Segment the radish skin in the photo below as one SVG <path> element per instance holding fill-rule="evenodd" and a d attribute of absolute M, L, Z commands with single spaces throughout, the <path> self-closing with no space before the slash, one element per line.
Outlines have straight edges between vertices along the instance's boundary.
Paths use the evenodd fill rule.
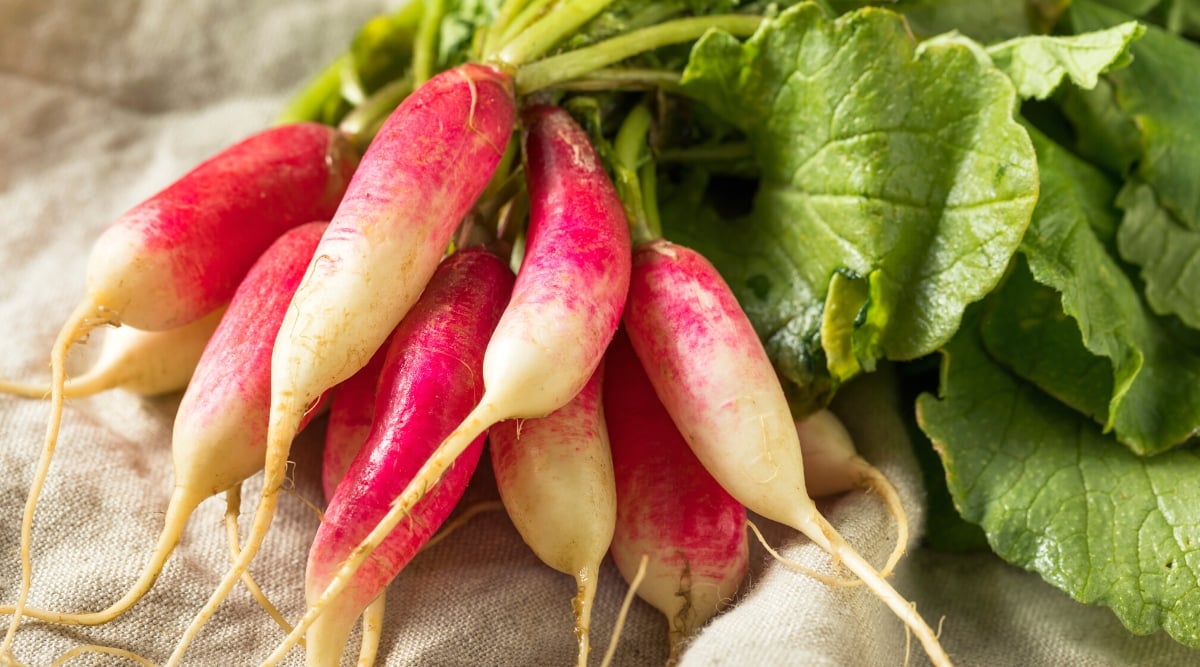
<path fill-rule="evenodd" d="M 351 464 L 370 434 L 373 422 L 377 388 L 385 357 L 390 344 L 385 342 L 365 367 L 338 385 L 332 392 L 322 460 L 322 483 L 324 496 L 327 502 L 333 498 L 337 487 L 344 478 Z"/>
<path fill-rule="evenodd" d="M 619 331 L 606 355 L 606 412 L 610 429 L 617 488 L 617 526 L 611 550 L 615 564 L 626 580 L 632 582 L 643 557 L 648 557 L 645 576 L 636 594 L 664 614 L 668 622 L 669 664 L 674 664 L 685 641 L 734 598 L 748 570 L 749 558 L 745 508 L 719 485 L 698 461 L 660 401 L 624 331 Z"/>
<path fill-rule="evenodd" d="M 366 366 L 335 388 L 331 399 L 322 462 L 322 484 L 326 505 L 333 498 L 336 488 L 340 484 L 354 459 L 369 437 L 373 420 L 377 385 L 389 344 L 385 343 Z M 381 639 L 386 609 L 386 591 L 368 605 L 362 616 L 362 633 L 358 667 L 369 667 L 374 664 Z"/>
<path fill-rule="evenodd" d="M 207 315 L 184 326 L 162 331 L 146 331 L 123 325 L 105 333 L 100 354 L 91 367 L 80 375 L 68 378 L 63 387 L 63 398 L 85 397 L 118 388 L 146 397 L 173 393 L 185 389 L 204 349 L 225 310 L 221 307 Z M 8 393 L 31 398 L 43 398 L 51 392 L 49 385 L 0 381 L 0 393 Z"/>
<path fill-rule="evenodd" d="M 730 494 L 755 513 L 798 530 L 847 567 L 913 631 L 936 666 L 952 664 L 931 628 L 893 587 L 842 538 L 817 509 L 806 490 L 800 442 L 781 385 L 758 338 L 734 296 L 712 265 L 696 252 L 661 239 L 642 244 L 634 253 L 632 281 L 624 321 L 633 345 L 659 397 L 698 459 Z"/>
<path fill-rule="evenodd" d="M 573 603 L 578 643 L 578 667 L 586 667 L 590 650 L 590 622 L 601 564 L 611 544 L 616 520 L 616 489 L 602 397 L 603 363 L 580 392 L 565 406 L 540 419 L 502 421 L 489 429 L 489 446 L 497 487 L 507 513 L 527 545 L 551 568 L 575 578 L 578 592 Z"/>
<path fill-rule="evenodd" d="M 413 92 L 390 116 L 368 148 L 294 298 L 275 345 L 272 366 L 272 394 L 263 492 L 241 555 L 182 636 L 166 666 L 178 665 L 190 644 L 257 553 L 268 530 L 285 477 L 288 450 L 306 411 L 316 398 L 363 367 L 417 299 L 444 254 L 453 231 L 488 184 L 510 138 L 516 113 L 511 76 L 491 67 L 468 64 L 438 74 Z"/>
<path fill-rule="evenodd" d="M 511 293 L 512 273 L 500 259 L 487 251 L 472 249 L 455 253 L 440 266 L 420 300 L 396 329 L 383 364 L 374 412 L 376 416 L 370 435 L 337 488 L 310 549 L 305 586 L 310 604 L 315 604 L 340 565 L 389 508 L 391 502 L 445 437 L 475 405 L 483 393 L 482 362 L 484 350 Z M 354 622 L 446 520 L 464 492 L 482 452 L 483 438 L 479 436 L 414 510 L 412 520 L 393 530 L 358 571 L 351 586 L 344 590 L 307 631 L 307 665 L 337 667 Z"/>
<path fill-rule="evenodd" d="M 0 649 L 0 659 L 8 655 L 27 600 L 32 577 L 30 549 L 34 513 L 55 449 L 63 411 L 66 357 L 73 343 L 99 325 L 121 323 L 148 331 L 180 327 L 202 317 L 229 300 L 254 261 L 284 230 L 314 220 L 327 219 L 338 203 L 357 164 L 357 155 L 346 136 L 333 129 L 312 122 L 275 127 L 246 139 L 206 161 L 163 190 L 127 212 L 103 233 L 91 250 L 87 273 L 87 294 L 60 329 L 51 351 L 50 413 L 43 447 L 22 517 L 20 554 L 22 576 L 15 614 Z"/>
<path fill-rule="evenodd" d="M 523 112 L 524 146 L 530 203 L 530 223 L 524 258 L 514 285 L 512 298 L 487 346 L 483 362 L 484 395 L 477 406 L 441 444 L 366 538 L 360 543 L 298 625 L 305 628 L 339 594 L 372 551 L 399 524 L 467 448 L 492 425 L 505 419 L 542 417 L 562 407 L 581 390 L 597 367 L 621 317 L 629 282 L 630 240 L 623 207 L 585 132 L 561 109 L 539 105 Z"/>
<path fill-rule="evenodd" d="M 22 610 L 25 616 L 55 623 L 92 626 L 108 622 L 131 607 L 151 588 L 179 540 L 190 515 L 203 500 L 235 486 L 261 469 L 269 403 L 269 363 L 271 346 L 290 299 L 327 224 L 311 223 L 291 229 L 270 246 L 245 277 L 200 359 L 191 383 L 181 399 L 173 428 L 174 488 L 166 512 L 164 527 L 150 560 L 135 585 L 119 600 L 102 611 L 90 613 L 63 613 L 30 608 Z M 13 608 L 0 607 L 0 613 L 15 613 Z"/>

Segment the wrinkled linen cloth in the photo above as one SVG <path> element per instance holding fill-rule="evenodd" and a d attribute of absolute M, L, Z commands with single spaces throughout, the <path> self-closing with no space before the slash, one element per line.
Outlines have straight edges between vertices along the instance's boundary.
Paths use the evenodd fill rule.
<path fill-rule="evenodd" d="M 0 263 L 1 378 L 46 379 L 49 351 L 58 328 L 83 294 L 86 260 L 93 240 L 118 215 L 225 146 L 269 124 L 292 93 L 343 50 L 362 21 L 388 8 L 379 1 L 220 0 L 146 1 L 0 0 Z M 113 602 L 135 581 L 156 540 L 171 487 L 170 427 L 179 396 L 145 399 L 120 390 L 68 402 L 54 462 L 35 518 L 31 605 L 63 611 L 96 611 Z M 571 578 L 540 564 L 502 512 L 485 513 L 415 560 L 390 587 L 379 665 L 567 665 L 575 663 Z M 919 548 L 923 490 L 912 453 L 863 450 L 900 488 L 913 526 L 912 549 L 891 581 L 940 632 L 948 653 L 961 665 L 1180 665 L 1200 663 L 1200 655 L 1161 635 L 1135 638 L 1105 609 L 1082 606 L 1036 577 L 986 554 L 954 555 Z M 700 632 L 682 656 L 681 665 L 760 665 L 899 666 L 906 663 L 906 634 L 900 622 L 862 587 L 832 588 L 778 564 L 753 543 L 751 572 L 736 603 Z M 79 644 L 92 643 L 132 650 L 155 663 L 163 662 L 229 565 L 222 496 L 203 503 L 154 588 L 129 613 L 99 628 L 70 628 L 25 621 L 15 638 L 14 655 L 26 665 L 44 666 Z M 303 501 L 319 502 L 321 419 L 292 449 L 294 492 L 285 496 L 252 574 L 288 620 L 303 614 L 303 565 L 319 516 Z M 19 521 L 45 433 L 48 402 L 0 396 L 0 604 L 12 604 L 19 590 Z M 186 665 L 252 665 L 260 663 L 284 635 L 239 584 L 191 646 Z M 882 563 L 891 548 L 895 527 L 875 496 L 852 493 L 820 503 L 834 524 L 872 563 Z M 631 609 L 613 665 L 660 665 L 666 658 L 666 620 L 640 600 Z M 627 586 L 609 560 L 602 571 L 592 633 L 595 665 L 606 648 Z M 787 528 L 760 520 L 768 539 L 788 557 L 824 572 L 834 572 L 823 554 Z M 465 503 L 497 498 L 486 463 L 475 478 Z M 105 333 L 73 351 L 70 370 L 86 369 Z M 245 485 L 242 530 L 245 534 L 261 484 L 258 476 Z M 71 665 L 133 664 L 110 655 L 84 654 Z M 910 665 L 928 664 L 914 642 Z M 304 663 L 298 648 L 285 664 Z M 357 630 L 347 655 L 357 652 Z"/>

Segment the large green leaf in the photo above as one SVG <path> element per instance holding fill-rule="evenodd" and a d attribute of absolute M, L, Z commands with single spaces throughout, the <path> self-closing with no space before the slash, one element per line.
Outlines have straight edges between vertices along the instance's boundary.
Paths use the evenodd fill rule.
<path fill-rule="evenodd" d="M 981 298 L 997 284 L 1028 223 L 1038 191 L 1035 154 L 1025 131 L 1014 119 L 1014 86 L 975 45 L 947 39 L 925 48 L 914 42 L 899 14 L 870 7 L 829 21 L 810 3 L 787 10 L 744 44 L 724 33 L 710 33 L 696 45 L 683 78 L 683 90 L 746 134 L 761 174 L 748 217 L 714 226 L 702 216 L 677 216 L 663 222 L 669 233 L 705 252 L 726 276 L 765 340 L 781 372 L 800 383 L 808 379 L 792 374 L 813 360 L 803 347 L 821 338 L 820 323 L 812 316 L 827 298 L 860 313 L 852 320 L 839 315 L 821 342 L 825 350 L 849 350 L 853 358 L 837 365 L 842 380 L 880 358 L 912 359 L 933 351 L 955 332 L 964 306 Z"/>
<path fill-rule="evenodd" d="M 1115 226 L 1114 187 L 1105 176 L 1037 132 L 1030 131 L 1039 155 L 1041 196 L 1020 250 L 1028 261 L 1028 271 L 1021 264 L 992 301 L 983 334 L 989 351 L 1013 370 L 1079 410 L 1095 417 L 1136 453 L 1149 454 L 1166 450 L 1187 440 L 1200 425 L 1200 356 L 1173 338 L 1162 319 L 1147 308 L 1136 287 L 1106 245 Z"/>
<path fill-rule="evenodd" d="M 1113 99 L 1124 116 L 1131 118 L 1138 131 L 1140 152 L 1133 166 L 1136 182 L 1131 184 L 1120 202 L 1128 213 L 1118 240 L 1122 255 L 1141 267 L 1148 302 L 1158 313 L 1178 315 L 1187 325 L 1200 329 L 1200 291 L 1193 288 L 1196 269 L 1187 269 L 1200 261 L 1200 189 L 1197 185 L 1200 162 L 1200 46 L 1156 27 L 1148 27 L 1143 37 L 1131 46 L 1134 60 L 1127 68 L 1106 75 L 1115 91 Z M 1066 17 L 1072 30 L 1079 32 L 1094 30 L 1125 21 L 1127 15 L 1083 0 L 1073 3 Z M 1163 261 L 1160 249 L 1170 250 L 1170 261 Z M 1181 276 L 1180 270 L 1192 271 Z"/>
<path fill-rule="evenodd" d="M 1183 643 L 1200 647 L 1200 485 L 1200 452 L 1190 446 L 1152 457 L 1139 457 L 1100 431 L 1099 425 L 1013 376 L 983 352 L 971 310 L 959 332 L 945 349 L 941 398 L 926 394 L 918 400 L 918 419 L 940 452 L 947 472 L 948 486 L 963 517 L 982 526 L 995 553 L 1011 563 L 1034 571 L 1081 602 L 1109 606 L 1131 631 L 1144 635 L 1162 629 Z"/>

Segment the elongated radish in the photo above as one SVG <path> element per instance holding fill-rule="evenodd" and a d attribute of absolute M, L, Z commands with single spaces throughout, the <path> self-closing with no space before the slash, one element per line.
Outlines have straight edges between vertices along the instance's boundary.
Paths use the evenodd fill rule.
<path fill-rule="evenodd" d="M 539 558 L 551 568 L 576 578 L 578 593 L 573 603 L 579 647 L 577 665 L 586 667 L 590 650 L 590 619 L 598 583 L 600 566 L 611 545 L 616 519 L 616 489 L 602 397 L 603 364 L 583 388 L 568 404 L 543 418 L 502 421 L 489 428 L 489 447 L 498 490 L 507 512 L 521 536 Z"/>
<path fill-rule="evenodd" d="M 67 379 L 63 387 L 63 398 L 73 398 L 93 395 L 111 389 L 119 388 L 144 396 L 153 396 L 180 391 L 186 388 L 204 349 L 225 310 L 222 306 L 207 315 L 186 325 L 161 331 L 145 331 L 124 325 L 106 332 L 99 355 L 91 366 L 81 374 Z M 32 398 L 42 398 L 50 393 L 49 385 L 0 381 L 0 393 L 9 393 Z"/>
<path fill-rule="evenodd" d="M 757 514 L 795 528 L 848 567 L 915 633 L 935 665 L 951 664 L 930 626 L 838 533 L 820 513 L 806 491 L 801 445 L 780 382 L 756 334 L 729 288 L 709 262 L 690 249 L 659 239 L 644 243 L 635 251 L 629 299 L 624 320 L 631 342 L 658 395 L 699 460 L 731 495 Z"/>
<path fill-rule="evenodd" d="M 733 600 L 747 572 L 749 556 L 745 508 L 719 485 L 699 462 L 659 400 L 623 329 L 617 334 L 606 355 L 605 409 L 611 434 L 613 462 L 617 486 L 617 526 L 611 550 L 615 564 L 627 581 L 632 582 L 642 556 L 648 556 L 647 571 L 636 593 L 665 615 L 668 622 L 670 652 L 669 663 L 673 663 L 687 638 Z"/>
<path fill-rule="evenodd" d="M 54 453 L 62 416 L 66 354 L 77 339 L 101 324 L 120 323 L 150 331 L 179 327 L 202 317 L 229 300 L 256 258 L 285 230 L 308 221 L 327 219 L 337 205 L 358 160 L 348 140 L 336 130 L 316 124 L 304 123 L 276 127 L 248 138 L 203 163 L 170 186 L 130 210 L 104 232 L 92 248 L 87 271 L 87 293 L 58 333 L 51 352 L 51 404 L 45 440 L 22 518 L 20 555 L 23 575 L 16 609 L 24 608 L 33 572 L 29 552 L 35 509 Z M 9 652 L 21 613 L 15 615 L 0 649 L 0 657 Z"/>
<path fill-rule="evenodd" d="M 630 239 L 623 208 L 586 134 L 564 110 L 546 106 L 528 108 L 523 115 L 526 170 L 531 212 L 525 255 L 513 288 L 513 295 L 487 347 L 483 363 L 484 395 L 476 407 L 434 452 L 371 533 L 363 540 L 296 628 L 300 629 L 312 622 L 348 583 L 359 566 L 482 432 L 503 419 L 540 417 L 559 409 L 579 392 L 599 364 L 619 320 L 627 292 Z M 292 638 L 272 655 L 279 657 Z"/>
<path fill-rule="evenodd" d="M 276 342 L 272 364 L 272 394 L 263 492 L 242 554 L 183 635 L 167 665 L 178 665 L 192 641 L 257 553 L 268 530 L 283 482 L 290 444 L 307 409 L 317 397 L 364 366 L 416 300 L 431 277 L 455 229 L 491 179 L 514 129 L 515 105 L 511 76 L 491 67 L 469 64 L 438 74 L 412 93 L 389 117 L 366 153 L 295 297 Z"/>
<path fill-rule="evenodd" d="M 88 613 L 64 613 L 25 608 L 23 614 L 34 618 L 64 624 L 97 625 L 113 619 L 138 601 L 150 589 L 180 537 L 188 518 L 201 501 L 236 485 L 261 469 L 269 403 L 269 364 L 271 348 L 285 311 L 326 225 L 311 223 L 289 230 L 267 249 L 247 274 L 205 350 L 178 408 L 173 430 L 174 488 L 166 513 L 163 530 L 147 566 L 134 586 L 119 600 L 103 611 Z M 0 608 L 0 613 L 12 613 L 10 608 Z"/>
<path fill-rule="evenodd" d="M 334 496 L 335 490 L 344 478 L 351 464 L 369 437 L 373 420 L 377 385 L 389 345 L 386 341 L 365 367 L 337 386 L 332 395 L 327 423 L 322 463 L 322 484 L 326 505 Z M 371 667 L 375 661 L 381 639 L 386 609 L 386 592 L 381 592 L 362 614 L 362 631 L 358 667 Z"/>
<path fill-rule="evenodd" d="M 367 440 L 335 492 L 309 554 L 305 583 L 310 604 L 315 604 L 343 561 L 387 512 L 394 497 L 403 490 L 444 437 L 461 421 L 483 394 L 482 362 L 484 350 L 511 293 L 513 277 L 506 264 L 488 251 L 470 249 L 453 254 L 438 269 L 422 297 L 400 324 L 389 345 L 378 387 L 374 424 Z M 483 437 L 478 437 L 415 509 L 410 521 L 392 531 L 360 569 L 351 583 L 307 632 L 307 665 L 337 667 L 352 626 L 369 603 L 378 596 L 447 518 L 462 495 L 482 453 Z"/>

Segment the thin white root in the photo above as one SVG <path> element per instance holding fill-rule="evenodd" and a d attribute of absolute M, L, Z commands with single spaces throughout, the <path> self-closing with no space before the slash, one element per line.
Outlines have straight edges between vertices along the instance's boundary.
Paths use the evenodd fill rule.
<path fill-rule="evenodd" d="M 447 523 L 420 548 L 420 553 L 432 547 L 466 524 L 469 520 L 482 513 L 504 510 L 502 502 L 498 500 L 482 501 L 473 504 L 464 509 L 457 517 Z"/>
<path fill-rule="evenodd" d="M 941 645 L 937 635 L 916 611 L 913 605 L 896 591 L 836 530 L 822 515 L 816 513 L 813 517 L 794 526 L 825 551 L 838 558 L 883 602 L 890 608 L 893 612 L 912 632 L 920 642 L 934 667 L 952 667 L 953 663 Z"/>
<path fill-rule="evenodd" d="M 747 520 L 747 524 L 755 534 L 760 543 L 768 553 L 783 565 L 798 572 L 822 582 L 827 585 L 835 587 L 852 587 L 864 584 L 860 579 L 846 579 L 831 577 L 784 557 L 768 544 L 760 530 L 753 521 Z"/>
<path fill-rule="evenodd" d="M 897 536 L 894 548 L 884 566 L 879 572 L 882 577 L 889 578 L 906 551 L 909 535 L 909 522 L 897 490 L 887 477 L 876 468 L 867 464 L 869 469 L 864 485 L 868 490 L 879 494 L 896 523 Z"/>
<path fill-rule="evenodd" d="M 240 484 L 226 490 L 227 509 L 225 516 L 226 535 L 232 561 L 236 562 L 241 552 L 238 519 L 240 514 L 241 494 L 242 485 Z M 249 591 L 251 595 L 271 618 L 275 620 L 286 635 L 291 631 L 292 627 L 259 587 L 248 570 L 242 573 L 241 581 Z"/>
<path fill-rule="evenodd" d="M 573 600 L 573 607 L 576 619 L 576 625 L 575 632 L 578 640 L 577 667 L 587 667 L 590 650 L 590 634 L 591 616 L 598 584 L 599 562 L 597 561 L 575 575 L 578 593 Z"/>
<path fill-rule="evenodd" d="M 264 479 L 262 492 L 248 538 L 235 563 L 225 575 L 204 606 L 184 632 L 164 667 L 178 667 L 191 643 L 211 618 L 245 571 L 262 546 L 276 510 L 281 489 L 285 481 L 288 446 L 299 429 L 302 413 L 283 416 L 280 423 L 270 423 L 266 450 L 267 454 L 264 464 Z M 296 634 L 295 628 L 289 637 Z M 298 636 L 292 645 L 298 642 Z"/>
<path fill-rule="evenodd" d="M 381 640 L 386 608 L 385 591 L 372 601 L 362 615 L 362 639 L 357 667 L 373 667 Z"/>
<path fill-rule="evenodd" d="M 12 395 L 27 398 L 41 399 L 46 398 L 51 394 L 51 390 L 48 384 L 39 384 L 0 380 L 0 393 Z"/>
<path fill-rule="evenodd" d="M 51 388 L 50 415 L 47 425 L 45 440 L 32 485 L 26 501 L 21 524 L 19 556 L 22 570 L 19 595 L 15 605 L 12 619 L 3 641 L 0 645 L 0 661 L 10 658 L 13 641 L 24 616 L 32 581 L 31 543 L 34 514 L 47 477 L 58 439 L 64 406 L 64 387 L 66 380 L 65 364 L 68 351 L 75 342 L 97 327 L 110 323 L 115 319 L 85 299 L 71 314 L 55 340 L 51 355 Z"/>
<path fill-rule="evenodd" d="M 99 645 L 82 645 L 71 649 L 55 660 L 51 663 L 50 667 L 60 667 L 72 659 L 86 653 L 97 653 L 115 656 L 125 658 L 138 663 L 147 667 L 157 667 L 154 663 L 145 658 L 127 650 Z"/>
<path fill-rule="evenodd" d="M 632 605 L 636 592 L 646 575 L 648 564 L 648 555 L 644 554 L 640 560 L 638 568 L 623 601 L 614 626 L 614 630 L 600 667 L 609 667 L 615 654 L 623 628 L 627 620 L 628 613 Z"/>

